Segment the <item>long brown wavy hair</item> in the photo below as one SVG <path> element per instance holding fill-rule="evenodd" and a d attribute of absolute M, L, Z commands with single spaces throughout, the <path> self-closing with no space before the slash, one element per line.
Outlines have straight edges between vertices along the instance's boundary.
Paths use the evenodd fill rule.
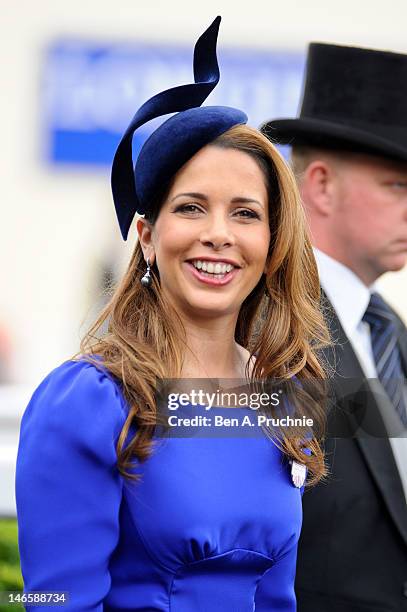
<path fill-rule="evenodd" d="M 267 271 L 241 305 L 235 332 L 235 341 L 256 357 L 252 370 L 245 366 L 248 381 L 272 379 L 287 381 L 295 379 L 303 391 L 307 382 L 324 380 L 326 373 L 318 355 L 319 349 L 329 344 L 329 336 L 320 308 L 320 287 L 317 268 L 307 230 L 305 216 L 293 174 L 273 144 L 258 131 L 245 125 L 232 127 L 209 145 L 236 149 L 252 156 L 263 170 L 268 188 L 270 229 L 271 233 Z M 130 409 L 117 443 L 118 468 L 124 477 L 137 478 L 130 471 L 136 461 L 144 461 L 152 451 L 152 441 L 157 419 L 157 408 L 155 395 L 157 379 L 180 378 L 185 357 L 186 333 L 179 315 L 163 297 L 160 287 L 159 273 L 156 264 L 152 267 L 153 282 L 149 290 L 142 286 L 140 280 L 146 269 L 141 245 L 137 242 L 126 272 L 113 292 L 110 300 L 81 343 L 81 359 L 87 359 L 99 367 L 101 363 L 120 383 Z M 282 434 L 279 443 L 281 449 L 290 458 L 306 464 L 308 471 L 308 484 L 313 484 L 325 475 L 324 457 L 320 445 L 324 430 L 325 410 L 321 392 L 317 393 L 307 404 L 307 410 L 314 420 L 314 436 L 305 443 L 311 454 L 304 453 L 304 437 Z M 166 185 L 157 196 L 149 222 L 154 224 L 170 186 Z M 134 424 L 136 432 L 128 443 L 129 430 Z"/>

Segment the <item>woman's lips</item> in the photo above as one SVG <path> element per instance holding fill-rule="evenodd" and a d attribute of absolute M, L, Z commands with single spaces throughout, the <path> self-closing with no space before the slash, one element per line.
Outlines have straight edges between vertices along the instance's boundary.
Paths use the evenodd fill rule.
<path fill-rule="evenodd" d="M 239 271 L 239 268 L 234 268 L 229 272 L 225 273 L 224 277 L 220 279 L 209 277 L 211 276 L 206 276 L 191 263 L 189 262 L 185 262 L 188 269 L 197 280 L 208 285 L 215 286 L 222 286 L 227 284 L 233 280 L 233 279 Z"/>

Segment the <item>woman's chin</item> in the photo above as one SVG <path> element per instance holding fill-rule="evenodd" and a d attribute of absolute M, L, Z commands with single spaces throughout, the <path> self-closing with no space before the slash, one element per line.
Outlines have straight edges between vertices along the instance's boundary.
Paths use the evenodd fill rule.
<path fill-rule="evenodd" d="M 228 300 L 192 300 L 188 302 L 187 310 L 190 317 L 204 318 L 211 319 L 238 314 L 242 303 L 231 302 Z"/>

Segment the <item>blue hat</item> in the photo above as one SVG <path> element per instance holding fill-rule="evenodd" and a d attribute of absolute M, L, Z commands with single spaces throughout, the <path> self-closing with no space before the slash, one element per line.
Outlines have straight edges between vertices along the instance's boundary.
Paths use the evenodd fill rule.
<path fill-rule="evenodd" d="M 177 171 L 203 147 L 235 125 L 247 123 L 247 115 L 241 111 L 230 107 L 218 106 L 200 107 L 217 84 L 220 76 L 216 53 L 217 37 L 221 18 L 217 17 L 197 41 L 194 51 L 194 83 L 180 86 L 161 92 L 148 100 L 138 110 L 124 134 L 115 153 L 112 169 L 111 181 L 114 203 L 123 239 L 126 240 L 130 226 L 135 214 L 145 214 L 150 212 L 155 193 L 172 178 Z M 134 170 L 132 155 L 132 140 L 135 130 L 152 119 L 170 113 L 176 113 L 157 128 L 145 142 L 137 158 Z"/>

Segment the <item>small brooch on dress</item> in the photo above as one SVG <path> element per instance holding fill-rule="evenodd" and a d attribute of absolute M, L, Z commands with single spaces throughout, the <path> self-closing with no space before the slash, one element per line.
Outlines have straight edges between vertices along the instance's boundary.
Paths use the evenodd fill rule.
<path fill-rule="evenodd" d="M 307 470 L 305 465 L 294 460 L 291 460 L 291 475 L 292 481 L 295 487 L 300 488 L 304 485 L 306 477 Z"/>

